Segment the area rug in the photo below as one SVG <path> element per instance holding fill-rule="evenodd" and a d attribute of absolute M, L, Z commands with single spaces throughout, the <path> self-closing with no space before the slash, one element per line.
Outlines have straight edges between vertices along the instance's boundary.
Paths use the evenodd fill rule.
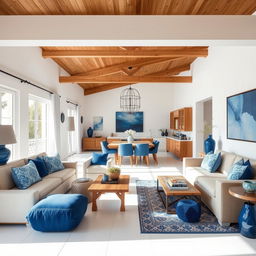
<path fill-rule="evenodd" d="M 223 227 L 219 225 L 217 219 L 205 205 L 201 201 L 201 215 L 200 222 L 194 223 L 187 223 L 180 220 L 176 214 L 166 214 L 165 208 L 158 192 L 156 188 L 156 182 L 152 181 L 138 180 L 136 183 L 137 192 L 138 196 L 138 207 L 141 233 L 238 233 L 239 231 L 238 225 L 232 225 L 228 227 Z M 194 201 L 199 199 L 193 198 Z"/>

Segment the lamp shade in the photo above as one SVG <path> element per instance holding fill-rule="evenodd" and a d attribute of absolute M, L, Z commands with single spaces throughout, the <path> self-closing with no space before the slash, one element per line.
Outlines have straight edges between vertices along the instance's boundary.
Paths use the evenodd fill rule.
<path fill-rule="evenodd" d="M 13 127 L 12 125 L 0 125 L 0 145 L 13 144 L 17 142 L 16 139 L 14 132 Z"/>
<path fill-rule="evenodd" d="M 69 124 L 68 131 L 75 131 L 75 125 L 74 118 L 75 117 L 72 116 L 68 117 L 69 122 L 67 123 Z"/>

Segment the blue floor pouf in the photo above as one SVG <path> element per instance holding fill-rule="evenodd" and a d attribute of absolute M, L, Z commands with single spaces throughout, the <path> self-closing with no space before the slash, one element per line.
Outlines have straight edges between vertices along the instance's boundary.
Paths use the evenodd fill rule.
<path fill-rule="evenodd" d="M 58 232 L 69 231 L 77 227 L 80 223 L 87 209 L 88 202 L 88 198 L 80 194 L 54 194 L 56 195 L 51 195 L 35 204 L 32 208 L 27 217 L 28 222 L 31 224 L 32 228 L 38 231 L 47 232 Z"/>
<path fill-rule="evenodd" d="M 201 212 L 201 205 L 197 202 L 193 200 L 189 199 L 183 199 L 185 200 L 180 200 L 177 204 L 176 208 L 176 212 L 179 218 L 185 222 L 197 222 L 200 220 Z"/>

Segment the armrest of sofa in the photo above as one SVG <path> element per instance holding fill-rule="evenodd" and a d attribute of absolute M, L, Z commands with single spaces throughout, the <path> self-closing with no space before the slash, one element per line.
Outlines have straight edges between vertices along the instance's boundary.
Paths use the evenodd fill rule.
<path fill-rule="evenodd" d="M 0 190 L 0 202 L 1 206 L 0 217 L 0 223 L 27 223 L 26 216 L 35 203 L 39 202 L 39 195 L 38 191 L 29 189 L 27 190 L 22 190 L 16 189 L 18 190 Z"/>
<path fill-rule="evenodd" d="M 86 170 L 91 164 L 92 157 L 90 157 L 85 161 L 83 163 L 83 170 Z"/>
<path fill-rule="evenodd" d="M 62 165 L 63 164 L 65 168 L 70 168 L 77 169 L 77 162 L 74 162 L 62 161 Z"/>
<path fill-rule="evenodd" d="M 186 158 L 183 158 L 183 170 L 187 167 L 200 167 L 202 162 L 203 158 L 199 157 L 201 158 L 184 157 Z"/>

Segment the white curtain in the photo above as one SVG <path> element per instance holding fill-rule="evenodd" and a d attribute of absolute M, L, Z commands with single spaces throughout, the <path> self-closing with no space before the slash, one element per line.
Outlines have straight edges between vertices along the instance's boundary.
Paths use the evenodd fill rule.
<path fill-rule="evenodd" d="M 50 105 L 48 113 L 48 134 L 47 153 L 50 155 L 54 155 L 59 152 L 60 152 L 61 145 L 60 132 L 60 99 L 59 95 L 55 94 L 51 95 Z"/>
<path fill-rule="evenodd" d="M 77 123 L 76 125 L 77 129 L 77 139 L 76 137 L 77 143 L 76 142 L 77 146 L 76 152 L 78 153 L 81 153 L 81 118 L 80 107 L 78 104 L 76 113 L 77 117 L 76 119 Z"/>

